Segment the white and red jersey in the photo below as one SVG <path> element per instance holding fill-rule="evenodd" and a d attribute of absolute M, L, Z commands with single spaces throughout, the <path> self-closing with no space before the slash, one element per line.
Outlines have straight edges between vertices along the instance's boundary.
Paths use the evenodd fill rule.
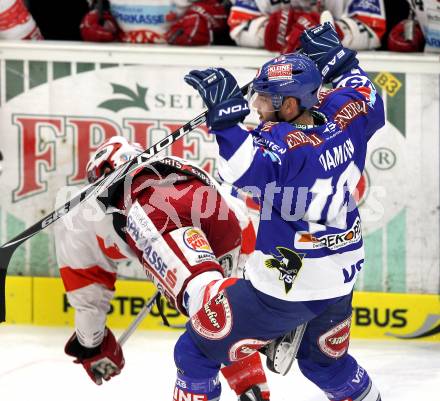
<path fill-rule="evenodd" d="M 104 212 L 96 199 L 89 200 L 61 219 L 54 225 L 57 259 L 69 302 L 75 309 L 75 327 L 80 342 L 86 347 L 94 347 L 102 342 L 106 318 L 114 292 L 114 286 L 117 276 L 119 262 L 133 260 L 159 288 L 167 295 L 173 288 L 165 288 L 169 283 L 174 284 L 176 280 L 191 280 L 193 267 L 197 267 L 197 273 L 215 270 L 236 270 L 238 265 L 245 262 L 245 256 L 254 249 L 255 232 L 251 221 L 242 202 L 216 183 L 214 179 L 204 172 L 213 187 L 193 174 L 182 174 L 177 170 L 171 171 L 178 180 L 174 185 L 165 185 L 169 176 L 158 177 L 141 168 L 133 179 L 130 193 L 114 203 L 107 204 Z M 210 213 L 205 213 L 208 205 L 197 205 L 196 194 L 203 194 L 208 187 L 208 192 L 219 199 L 215 205 L 221 205 Z M 146 231 L 135 236 L 133 231 L 139 229 L 139 213 L 145 213 L 151 224 Z M 179 163 L 183 170 L 196 166 L 176 157 L 167 157 L 157 162 Z M 148 250 L 146 246 L 139 247 L 139 241 L 133 242 L 132 238 L 145 239 L 146 235 L 153 238 L 153 247 Z M 181 264 L 181 273 L 168 272 L 166 267 Z M 158 281 L 162 273 L 167 280 Z M 154 277 L 150 271 L 156 272 L 158 277 Z M 186 287 L 187 283 L 181 282 L 182 288 Z M 145 264 L 149 265 L 150 270 L 145 268 Z"/>
<path fill-rule="evenodd" d="M 23 0 L 0 0 L 0 39 L 25 39 L 38 40 L 43 39 L 42 35 L 33 18 L 29 12 Z"/>
<path fill-rule="evenodd" d="M 235 0 L 231 9 L 228 21 L 231 38 L 240 46 L 263 48 L 264 44 L 265 29 L 271 14 L 285 8 L 292 8 L 309 12 L 319 12 L 325 9 L 331 12 L 338 30 L 343 34 L 342 45 L 355 50 L 373 49 L 380 46 L 380 41 L 386 30 L 385 8 L 382 0 L 325 0 L 320 2 L 312 0 L 284 0 L 280 1 L 264 0 Z"/>
<path fill-rule="evenodd" d="M 192 1 L 188 0 L 109 0 L 111 14 L 116 20 L 121 30 L 121 41 L 135 43 L 166 43 L 165 35 L 172 23 L 178 18 L 183 15 L 187 8 L 191 5 Z"/>
<path fill-rule="evenodd" d="M 420 25 L 424 35 L 426 44 L 424 50 L 426 52 L 433 52 L 440 53 L 440 0 L 408 0 L 414 13 L 415 11 L 416 18 Z"/>

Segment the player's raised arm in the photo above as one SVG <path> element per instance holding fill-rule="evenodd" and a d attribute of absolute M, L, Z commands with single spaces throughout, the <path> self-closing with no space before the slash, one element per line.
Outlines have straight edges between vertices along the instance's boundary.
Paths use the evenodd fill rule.
<path fill-rule="evenodd" d="M 343 47 L 333 26 L 329 21 L 325 23 L 314 27 L 305 31 L 301 36 L 301 44 L 305 54 L 315 62 L 322 75 L 323 83 L 331 83 L 336 86 L 335 82 L 339 81 L 342 76 L 351 72 L 351 70 L 358 67 L 359 62 L 356 56 L 356 51 Z"/>
<path fill-rule="evenodd" d="M 206 123 L 211 132 L 219 133 L 216 138 L 220 148 L 220 165 L 224 161 L 230 162 L 233 171 L 225 170 L 220 167 L 220 175 L 223 169 L 224 175 L 223 179 L 232 184 L 239 179 L 246 169 L 252 162 L 252 157 L 254 146 L 252 137 L 244 125 L 241 124 L 250 112 L 247 101 L 242 94 L 235 78 L 229 72 L 222 68 L 210 68 L 202 71 L 194 70 L 189 72 L 185 77 L 185 82 L 198 91 L 208 109 L 207 118 Z"/>
<path fill-rule="evenodd" d="M 243 96 L 235 79 L 229 72 L 222 68 L 212 68 L 201 71 L 194 70 L 185 76 L 185 82 L 195 88 L 199 93 L 208 109 L 207 118 L 207 124 L 210 132 L 215 134 L 219 149 L 220 160 L 219 165 L 219 174 L 224 181 L 241 187 L 246 186 L 255 186 L 263 190 L 266 183 L 277 179 L 279 175 L 278 163 L 272 163 L 271 159 L 259 150 L 260 144 L 254 142 L 253 136 L 242 123 L 244 119 L 250 112 L 248 102 Z M 257 169 L 261 164 L 265 165 L 265 169 Z M 258 135 L 258 129 L 253 133 Z M 259 174 L 254 173 L 259 170 Z"/>
<path fill-rule="evenodd" d="M 320 73 L 312 60 L 300 54 L 291 54 L 278 57 L 265 63 L 253 81 L 249 104 L 240 92 L 235 78 L 227 71 L 221 68 L 215 68 L 202 71 L 191 71 L 184 80 L 198 91 L 208 108 L 207 124 L 211 132 L 216 135 L 220 155 L 219 172 L 222 179 L 241 188 L 246 187 L 256 187 L 261 192 L 257 195 L 263 196 L 268 183 L 284 180 L 286 173 L 293 177 L 303 164 L 301 160 L 302 154 L 298 151 L 294 160 L 287 160 L 288 146 L 284 137 L 293 129 L 289 122 L 304 117 L 308 109 L 318 102 L 317 94 L 321 83 Z M 261 124 L 254 131 L 248 131 L 242 122 L 249 113 L 249 106 L 254 107 L 260 116 Z"/>
<path fill-rule="evenodd" d="M 353 106 L 362 109 L 360 114 L 365 123 L 365 132 L 368 140 L 385 122 L 383 102 L 374 85 L 359 65 L 359 61 L 356 56 L 356 51 L 347 48 L 342 45 L 334 28 L 330 21 L 303 32 L 301 39 L 301 43 L 304 51 L 316 64 L 321 73 L 324 83 L 331 83 L 334 89 L 343 89 L 333 92 L 322 91 L 320 99 L 326 108 L 333 109 L 333 114 L 338 115 L 345 102 L 354 101 Z"/>

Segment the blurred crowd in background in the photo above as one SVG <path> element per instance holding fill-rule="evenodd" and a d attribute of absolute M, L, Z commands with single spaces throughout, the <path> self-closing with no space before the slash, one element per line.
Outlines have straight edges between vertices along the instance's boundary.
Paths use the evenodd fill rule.
<path fill-rule="evenodd" d="M 401 52 L 440 52 L 440 0 L 237 0 L 233 1 L 213 0 L 200 1 L 182 0 L 73 0 L 67 1 L 45 0 L 0 0 L 0 39 L 62 40 L 96 42 L 159 43 L 182 46 L 224 45 L 260 48 L 283 53 L 294 51 L 299 46 L 299 37 L 304 30 L 319 23 L 321 13 L 326 9 L 333 17 L 335 26 L 344 46 L 357 50 L 385 50 Z"/>

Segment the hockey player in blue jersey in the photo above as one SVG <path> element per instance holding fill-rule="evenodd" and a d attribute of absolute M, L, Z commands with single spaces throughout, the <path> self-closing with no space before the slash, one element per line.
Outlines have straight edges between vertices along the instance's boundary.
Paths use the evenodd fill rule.
<path fill-rule="evenodd" d="M 318 386 L 330 400 L 379 401 L 380 395 L 369 375 L 348 352 L 352 306 L 352 291 L 356 278 L 364 263 L 364 253 L 360 218 L 353 196 L 364 166 L 368 139 L 384 124 L 383 103 L 371 82 L 359 66 L 355 52 L 342 46 L 331 24 L 325 23 L 305 32 L 301 38 L 304 54 L 286 54 L 269 61 L 261 67 L 253 82 L 251 101 L 244 99 L 234 77 L 224 69 L 216 68 L 200 71 L 191 71 L 184 80 L 198 91 L 208 108 L 207 123 L 219 146 L 220 159 L 219 172 L 222 178 L 236 186 L 251 192 L 260 205 L 261 211 L 256 247 L 246 266 L 245 279 L 223 279 L 208 272 L 189 278 L 175 297 L 181 307 L 199 312 L 191 313 L 186 332 L 178 339 L 174 354 L 178 373 L 173 400 L 212 401 L 220 399 L 219 369 L 232 382 L 239 377 L 242 384 L 246 381 L 246 366 L 240 371 L 233 370 L 233 362 L 242 361 L 258 349 L 273 349 L 279 340 L 307 322 L 306 328 L 297 354 L 299 368 L 304 375 Z M 241 401 L 269 400 L 269 393 L 256 385 L 237 391 Z M 262 123 L 251 132 L 241 123 L 249 113 L 249 106 L 257 108 Z M 320 91 L 322 83 L 332 83 L 333 89 Z"/>

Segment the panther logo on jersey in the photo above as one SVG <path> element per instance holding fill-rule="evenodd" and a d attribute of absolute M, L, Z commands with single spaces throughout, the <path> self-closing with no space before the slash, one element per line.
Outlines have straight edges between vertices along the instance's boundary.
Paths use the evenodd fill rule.
<path fill-rule="evenodd" d="M 265 261 L 265 266 L 270 269 L 276 268 L 280 273 L 279 280 L 284 282 L 286 294 L 291 290 L 294 282 L 297 277 L 300 270 L 302 266 L 302 259 L 306 254 L 299 254 L 292 250 L 284 247 L 278 246 L 276 248 L 280 255 L 271 255 L 275 257 Z"/>

